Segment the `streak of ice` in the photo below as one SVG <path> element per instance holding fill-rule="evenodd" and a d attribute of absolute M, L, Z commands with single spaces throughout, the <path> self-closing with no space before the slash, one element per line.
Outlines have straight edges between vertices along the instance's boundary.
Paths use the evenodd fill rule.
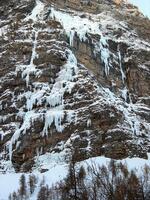
<path fill-rule="evenodd" d="M 36 5 L 32 11 L 31 15 L 30 15 L 25 18 L 26 21 L 32 19 L 34 21 L 36 21 L 40 19 L 42 14 L 43 14 L 44 6 L 44 2 L 43 4 L 40 0 L 36 0 Z"/>
<path fill-rule="evenodd" d="M 109 69 L 111 66 L 110 59 L 110 55 L 109 46 L 107 40 L 107 39 L 101 31 L 99 25 L 99 23 L 88 19 L 89 18 L 82 18 L 78 16 L 69 14 L 64 12 L 55 10 L 52 6 L 50 17 L 54 19 L 54 18 L 61 23 L 68 37 L 69 37 L 70 45 L 73 46 L 74 42 L 74 38 L 75 32 L 81 41 L 86 41 L 88 38 L 88 34 L 97 34 L 100 36 L 100 40 L 98 45 L 99 47 L 99 49 L 95 48 L 100 52 L 102 62 L 104 63 L 105 69 L 105 74 L 108 75 L 109 73 Z"/>

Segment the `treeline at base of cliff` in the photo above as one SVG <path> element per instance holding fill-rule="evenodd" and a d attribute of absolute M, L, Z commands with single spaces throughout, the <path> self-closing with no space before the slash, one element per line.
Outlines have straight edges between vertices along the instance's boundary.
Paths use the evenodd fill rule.
<path fill-rule="evenodd" d="M 34 175 L 30 175 L 28 181 L 23 173 L 20 178 L 20 185 L 18 190 L 9 195 L 9 200 L 27 200 L 31 199 L 44 200 L 150 200 L 150 166 L 146 165 L 142 168 L 140 172 L 135 170 L 130 170 L 126 164 L 118 163 L 111 159 L 107 166 L 97 166 L 94 162 L 86 168 L 82 166 L 77 166 L 75 162 L 71 161 L 69 165 L 69 169 L 67 177 L 65 179 L 50 187 L 50 186 L 46 184 L 44 179 L 41 181 L 38 180 L 38 176 Z"/>

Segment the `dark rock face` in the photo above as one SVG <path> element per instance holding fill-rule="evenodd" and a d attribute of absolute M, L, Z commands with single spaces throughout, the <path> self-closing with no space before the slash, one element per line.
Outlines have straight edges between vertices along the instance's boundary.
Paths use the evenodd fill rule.
<path fill-rule="evenodd" d="M 150 81 L 149 77 L 150 71 L 150 56 L 149 33 L 150 21 L 146 19 L 138 13 L 138 17 L 136 17 L 129 5 L 121 4 L 121 9 L 113 1 L 76 1 L 72 0 L 64 1 L 14 1 L 2 1 L 0 8 L 1 17 L 0 32 L 0 79 L 1 83 L 0 88 L 0 107 L 1 111 L 0 122 L 0 167 L 4 169 L 3 162 L 11 159 L 13 166 L 16 171 L 30 171 L 36 162 L 34 157 L 38 154 L 43 155 L 47 153 L 58 153 L 65 150 L 67 156 L 73 148 L 75 151 L 77 161 L 90 157 L 103 155 L 110 158 L 119 159 L 136 156 L 140 157 L 147 158 L 147 154 L 150 150 L 150 123 L 149 119 L 150 107 Z M 141 24 L 145 23 L 148 25 L 141 28 Z M 80 28 L 77 23 L 82 23 Z M 55 3 L 54 7 L 51 6 Z"/>

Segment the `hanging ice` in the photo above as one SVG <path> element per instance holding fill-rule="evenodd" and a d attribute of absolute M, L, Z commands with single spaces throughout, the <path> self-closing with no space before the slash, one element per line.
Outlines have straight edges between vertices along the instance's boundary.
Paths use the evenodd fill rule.
<path fill-rule="evenodd" d="M 64 111 L 62 110 L 63 111 L 59 110 L 50 110 L 46 112 L 45 117 L 45 125 L 43 131 L 44 135 L 46 133 L 47 136 L 48 134 L 48 127 L 49 129 L 53 122 L 54 122 L 56 129 L 58 132 L 62 132 L 63 130 L 62 119 L 63 121 L 64 115 Z"/>
<path fill-rule="evenodd" d="M 73 53 L 69 50 L 65 53 L 67 53 L 68 57 L 67 63 L 65 64 L 63 68 L 59 73 L 59 75 L 57 79 L 59 81 L 73 81 L 74 77 L 74 75 L 76 75 L 78 71 L 77 62 L 77 60 Z"/>
<path fill-rule="evenodd" d="M 102 35 L 101 34 L 100 42 L 100 46 L 101 60 L 103 61 L 105 69 L 105 73 L 107 77 L 108 76 L 110 68 L 111 65 L 109 61 L 110 61 L 110 56 L 109 47 L 105 37 Z"/>
<path fill-rule="evenodd" d="M 40 117 L 40 114 L 36 113 L 33 111 L 27 111 L 29 112 L 25 113 L 25 115 L 23 119 L 23 123 L 20 128 L 17 129 L 10 140 L 8 146 L 9 144 L 9 149 L 10 161 L 12 157 L 12 151 L 13 143 L 14 145 L 16 141 L 17 142 L 19 138 L 22 135 L 20 134 L 25 134 L 27 130 L 31 127 L 31 123 L 36 119 Z"/>
<path fill-rule="evenodd" d="M 34 105 L 36 104 L 37 105 L 41 105 L 42 102 L 41 101 L 46 91 L 44 90 L 37 90 L 36 92 L 36 89 L 33 93 L 31 92 L 30 91 L 25 94 L 27 100 L 26 105 L 26 106 L 28 110 L 28 111 L 32 110 Z"/>
<path fill-rule="evenodd" d="M 118 57 L 120 69 L 122 80 L 124 85 L 124 82 L 126 77 L 122 67 L 122 59 L 120 49 L 118 45 Z"/>
<path fill-rule="evenodd" d="M 99 34 L 100 32 L 99 28 L 99 24 L 92 21 L 86 18 L 81 18 L 78 16 L 71 14 L 65 13 L 67 12 L 58 11 L 56 10 L 52 7 L 51 9 L 50 18 L 55 19 L 60 22 L 64 29 L 66 33 L 69 38 L 70 42 L 70 45 L 73 46 L 73 40 L 75 33 L 76 32 L 79 37 L 81 41 L 85 41 L 87 39 L 86 34 L 88 33 L 95 34 Z"/>
<path fill-rule="evenodd" d="M 48 128 L 50 128 L 53 122 L 54 122 L 56 129 L 58 132 L 62 132 L 63 130 L 62 120 L 64 119 L 64 102 L 63 98 L 66 91 L 69 92 L 71 92 L 71 90 L 74 85 L 73 81 L 78 72 L 77 61 L 75 57 L 71 51 L 69 50 L 65 53 L 67 53 L 68 57 L 67 63 L 63 66 L 62 70 L 58 73 L 58 77 L 57 77 L 50 94 L 46 98 L 46 102 L 50 105 L 51 109 L 47 111 L 45 115 L 45 123 L 43 131 L 43 135 L 44 134 L 48 135 Z M 70 117 L 66 117 L 68 118 L 66 119 L 71 121 L 71 116 L 73 116 L 73 112 L 72 110 Z"/>
<path fill-rule="evenodd" d="M 106 37 L 104 37 L 100 29 L 99 24 L 100 23 L 91 20 L 87 18 L 82 18 L 73 14 L 74 13 L 70 14 L 64 12 L 55 10 L 52 6 L 50 17 L 55 19 L 60 22 L 64 29 L 68 37 L 69 37 L 70 45 L 73 46 L 73 42 L 75 33 L 76 33 L 80 40 L 83 41 L 87 40 L 87 34 L 96 34 L 100 36 L 100 40 L 98 45 L 99 47 L 99 49 L 96 48 L 97 51 L 100 52 L 101 56 L 101 59 L 104 64 L 105 70 L 105 74 L 108 75 L 109 73 L 109 68 L 111 67 L 110 56 L 109 45 L 108 45 Z"/>
<path fill-rule="evenodd" d="M 73 28 L 70 32 L 70 37 L 69 38 L 70 42 L 70 46 L 73 46 L 73 42 L 75 33 L 75 30 Z"/>

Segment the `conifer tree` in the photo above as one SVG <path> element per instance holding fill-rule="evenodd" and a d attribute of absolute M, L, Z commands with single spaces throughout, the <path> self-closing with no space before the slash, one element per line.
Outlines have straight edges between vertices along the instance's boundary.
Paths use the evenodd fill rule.
<path fill-rule="evenodd" d="M 26 199 L 27 193 L 26 179 L 24 174 L 22 174 L 20 178 L 20 182 L 19 195 L 21 200 L 22 200 Z"/>
<path fill-rule="evenodd" d="M 35 175 L 30 175 L 29 178 L 29 182 L 28 182 L 30 194 L 33 194 L 35 190 L 37 182 L 37 179 Z"/>
<path fill-rule="evenodd" d="M 44 186 L 41 186 L 40 190 L 38 194 L 37 200 L 49 200 L 49 190 L 48 185 Z"/>

